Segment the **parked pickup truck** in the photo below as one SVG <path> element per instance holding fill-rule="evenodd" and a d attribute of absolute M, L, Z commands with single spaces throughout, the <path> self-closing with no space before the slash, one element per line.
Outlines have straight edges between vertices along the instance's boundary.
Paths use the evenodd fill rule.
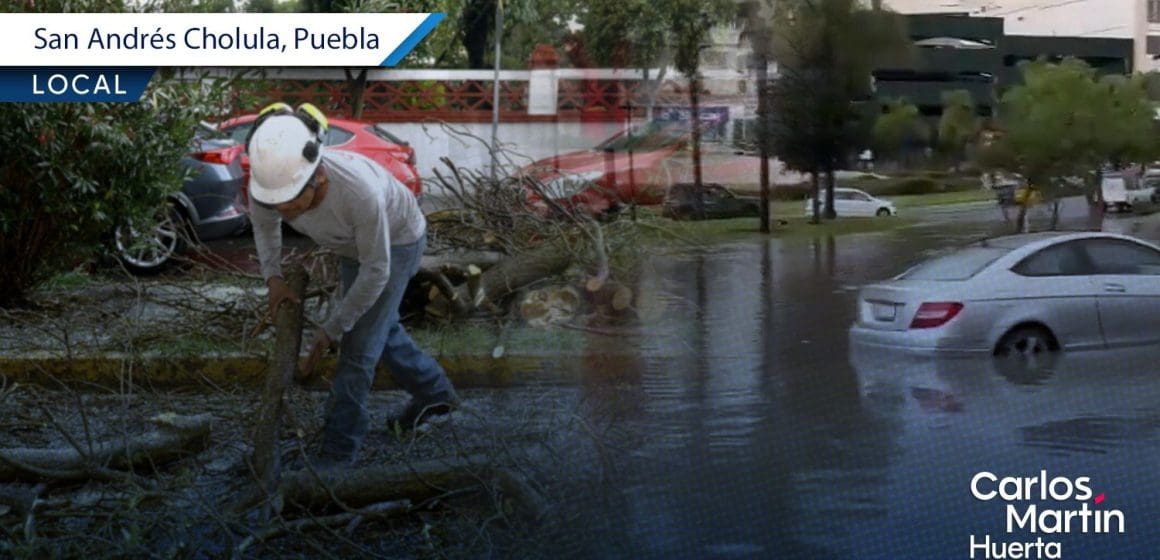
<path fill-rule="evenodd" d="M 1101 181 L 1101 191 L 1105 209 L 1109 211 L 1128 212 L 1138 205 L 1156 203 L 1158 196 L 1156 190 L 1156 183 L 1160 182 L 1160 170 L 1146 172 L 1142 180 L 1136 181 L 1126 180 L 1124 174 L 1120 172 L 1104 172 Z"/>

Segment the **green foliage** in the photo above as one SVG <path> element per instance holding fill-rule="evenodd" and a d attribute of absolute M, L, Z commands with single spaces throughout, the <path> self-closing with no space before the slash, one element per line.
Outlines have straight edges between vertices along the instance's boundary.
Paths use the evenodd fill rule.
<path fill-rule="evenodd" d="M 911 177 L 903 180 L 898 183 L 896 188 L 888 190 L 884 189 L 874 194 L 891 195 L 915 195 L 930 194 L 943 191 L 941 183 L 932 178 L 924 177 Z"/>
<path fill-rule="evenodd" d="M 656 65 L 666 51 L 670 54 L 677 69 L 685 75 L 694 75 L 698 69 L 701 48 L 710 42 L 710 30 L 715 26 L 732 20 L 736 12 L 736 4 L 731 0 L 668 0 L 661 2 L 650 0 L 589 0 L 580 14 L 579 21 L 583 25 L 582 40 L 585 55 L 591 58 L 593 63 L 605 66 L 646 68 Z"/>
<path fill-rule="evenodd" d="M 204 85 L 157 75 L 140 103 L 28 104 L 0 104 L 0 143 L 6 147 L 7 156 L 0 166 L 0 259 L 7 264 L 0 272 L 0 305 L 19 298 L 30 288 L 98 248 L 104 236 L 121 220 L 141 218 L 159 210 L 167 196 L 179 190 L 183 179 L 179 165 L 199 121 L 219 112 L 209 101 L 224 98 L 221 84 Z"/>
<path fill-rule="evenodd" d="M 127 219 L 139 219 L 159 210 L 168 195 L 179 190 L 182 182 L 180 159 L 187 152 L 199 121 L 218 115 L 227 90 L 221 81 L 180 80 L 170 69 L 158 72 L 139 103 L 50 103 L 0 104 L 0 145 L 5 146 L 6 156 L 0 164 L 0 263 L 0 306 L 17 301 L 31 288 L 93 253 L 113 226 Z M 47 12 L 124 10 L 123 4 L 101 0 L 39 0 L 34 9 Z"/>
<path fill-rule="evenodd" d="M 1095 178 L 1102 166 L 1152 161 L 1159 155 L 1152 108 L 1147 96 L 1145 78 L 1114 76 L 1097 79 L 1095 71 L 1080 60 L 1067 59 L 1057 65 L 1041 61 L 1026 64 L 1023 68 L 1024 83 L 1009 90 L 1002 98 L 1003 134 L 981 152 L 980 164 L 987 170 L 1018 173 L 1026 178 L 1032 186 L 1051 197 L 1068 187 L 1069 180 L 1079 178 L 1089 185 L 1096 184 Z"/>
<path fill-rule="evenodd" d="M 405 106 L 424 111 L 440 110 L 447 105 L 446 88 L 441 82 L 430 81 L 406 82 L 400 88 L 400 95 L 408 97 Z"/>
<path fill-rule="evenodd" d="M 929 138 L 929 129 L 923 120 L 917 106 L 903 99 L 892 100 L 888 105 L 886 112 L 879 115 L 873 126 L 873 133 L 876 149 L 884 155 L 896 155 L 902 152 L 907 145 L 922 142 L 926 142 Z"/>
<path fill-rule="evenodd" d="M 643 68 L 654 65 L 668 44 L 668 27 L 665 17 L 658 17 L 655 4 L 649 0 L 591 0 L 579 19 L 583 27 L 582 38 L 584 51 L 583 55 L 591 58 L 591 62 L 602 66 Z"/>
<path fill-rule="evenodd" d="M 1106 92 L 1101 110 L 1105 112 L 1105 126 L 1099 130 L 1105 159 L 1116 167 L 1127 164 L 1149 162 L 1160 154 L 1156 127 L 1153 121 L 1155 116 L 1152 104 L 1148 98 L 1146 79 L 1139 75 L 1129 77 L 1107 74 L 1098 80 L 1097 88 Z"/>
<path fill-rule="evenodd" d="M 220 13 L 236 11 L 233 0 L 146 0 L 135 5 L 137 11 L 160 12 L 173 13 L 177 12 L 192 13 Z"/>
<path fill-rule="evenodd" d="M 674 51 L 673 61 L 676 69 L 686 76 L 691 77 L 698 74 L 701 49 L 709 44 L 710 30 L 718 24 L 731 20 L 735 13 L 735 3 L 731 0 L 671 0 L 664 4 L 667 8 L 661 15 L 667 23 L 668 40 Z"/>
<path fill-rule="evenodd" d="M 337 11 L 359 13 L 394 12 L 442 12 L 448 16 L 400 63 L 399 68 L 489 68 L 493 65 L 495 17 L 497 8 L 497 0 L 303 0 L 309 11 Z M 525 69 L 537 43 L 561 45 L 568 34 L 567 23 L 580 14 L 583 3 L 579 0 L 503 0 L 504 18 L 501 65 L 506 69 Z"/>
<path fill-rule="evenodd" d="M 910 41 L 907 37 L 903 20 L 891 12 L 866 10 L 853 0 L 795 0 L 779 4 L 775 16 L 773 47 L 774 58 L 779 61 L 781 75 L 770 87 L 771 119 L 769 138 L 776 154 L 792 169 L 804 172 L 816 172 L 834 169 L 850 152 L 863 148 L 869 132 L 868 108 L 862 102 L 871 96 L 871 71 L 883 65 L 908 58 Z"/>
<path fill-rule="evenodd" d="M 965 90 L 955 90 L 942 93 L 943 110 L 938 127 L 938 146 L 942 152 L 954 158 L 956 162 L 962 161 L 967 147 L 971 144 L 978 134 L 980 126 L 971 94 Z"/>

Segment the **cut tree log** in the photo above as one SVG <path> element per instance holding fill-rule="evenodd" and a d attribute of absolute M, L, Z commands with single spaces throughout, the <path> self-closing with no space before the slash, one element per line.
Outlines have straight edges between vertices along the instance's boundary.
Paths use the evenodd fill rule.
<path fill-rule="evenodd" d="M 150 469 L 199 453 L 208 447 L 212 424 L 212 415 L 179 416 L 174 414 L 163 414 L 148 420 L 157 427 L 154 431 L 120 440 L 95 444 L 91 449 L 81 450 L 72 447 L 51 449 L 35 448 L 16 448 L 0 450 L 0 482 L 25 481 L 81 481 L 93 478 L 95 472 L 111 469 L 119 471 Z"/>
<path fill-rule="evenodd" d="M 629 286 L 613 281 L 609 281 L 601 286 L 599 290 L 590 293 L 590 302 L 594 310 L 600 314 L 612 317 L 621 317 L 632 311 L 634 296 L 633 290 Z"/>
<path fill-rule="evenodd" d="M 580 311 L 581 303 L 581 296 L 579 290 L 569 287 L 556 287 L 555 286 L 528 291 L 519 304 L 519 314 L 527 324 L 534 326 L 542 326 L 564 322 L 572 320 Z"/>
<path fill-rule="evenodd" d="M 253 434 L 253 452 L 250 458 L 250 464 L 261 488 L 267 496 L 277 496 L 281 470 L 279 441 L 284 413 L 284 394 L 296 375 L 301 345 L 303 322 L 303 305 L 285 299 L 278 307 L 275 316 L 275 340 L 264 392 Z M 296 264 L 289 267 L 284 277 L 294 295 L 302 302 L 309 276 L 303 266 Z M 267 518 L 270 512 L 264 508 L 263 519 Z M 279 509 L 275 499 L 272 509 Z"/>
<path fill-rule="evenodd" d="M 452 287 L 449 282 L 435 282 L 440 292 L 432 301 L 433 307 L 448 310 L 453 317 L 466 315 L 482 307 L 492 310 L 506 296 L 537 281 L 560 274 L 572 263 L 574 256 L 567 248 L 553 244 L 542 247 L 526 254 L 510 256 L 481 274 L 478 280 L 478 288 L 474 281 L 469 280 L 465 285 Z M 423 273 L 428 277 L 439 276 L 438 272 L 428 270 Z"/>

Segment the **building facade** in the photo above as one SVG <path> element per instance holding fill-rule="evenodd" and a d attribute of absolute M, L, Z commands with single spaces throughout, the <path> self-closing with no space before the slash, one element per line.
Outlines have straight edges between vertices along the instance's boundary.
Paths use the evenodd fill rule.
<path fill-rule="evenodd" d="M 1026 36 L 1127 39 L 1133 42 L 1134 71 L 1147 71 L 1160 69 L 1160 65 L 1154 57 L 1160 54 L 1160 0 L 885 0 L 885 5 L 902 14 L 929 13 L 959 13 L 977 17 L 1002 18 L 1006 34 Z"/>

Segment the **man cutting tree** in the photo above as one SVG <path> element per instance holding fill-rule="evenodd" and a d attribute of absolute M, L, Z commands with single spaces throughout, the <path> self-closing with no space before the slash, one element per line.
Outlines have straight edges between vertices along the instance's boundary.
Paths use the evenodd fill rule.
<path fill-rule="evenodd" d="M 378 361 L 382 360 L 398 384 L 411 394 L 411 401 L 401 413 L 391 416 L 388 426 L 406 431 L 433 416 L 449 413 L 459 403 L 454 388 L 438 362 L 418 347 L 400 323 L 399 305 L 410 278 L 417 272 L 426 242 L 426 221 L 413 194 L 400 182 L 374 161 L 355 153 L 323 149 L 328 119 L 312 105 L 306 104 L 295 111 L 282 102 L 263 109 L 245 142 L 250 164 L 251 217 L 261 270 L 269 289 L 269 306 L 272 315 L 283 300 L 299 301 L 281 276 L 282 222 L 338 254 L 343 295 L 340 304 L 313 337 L 303 371 L 310 374 L 325 351 L 338 344 L 339 356 L 320 449 L 313 461 L 315 469 L 352 465 L 370 425 L 367 401 Z"/>

